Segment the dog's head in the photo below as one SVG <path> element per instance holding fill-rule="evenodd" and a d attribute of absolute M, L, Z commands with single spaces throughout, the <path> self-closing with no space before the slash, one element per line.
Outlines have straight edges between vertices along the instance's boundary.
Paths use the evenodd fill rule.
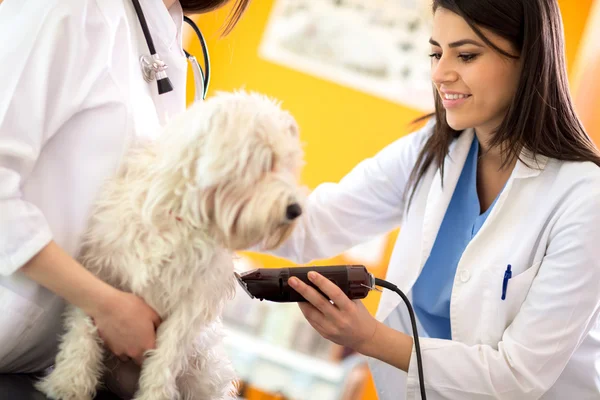
<path fill-rule="evenodd" d="M 290 233 L 296 220 L 302 213 L 304 191 L 299 185 L 300 171 L 303 165 L 303 153 L 296 122 L 289 113 L 281 109 L 278 103 L 263 95 L 243 92 L 221 93 L 205 101 L 192 106 L 169 127 L 164 145 L 170 148 L 159 149 L 170 161 L 163 161 L 164 168 L 172 170 L 162 172 L 173 176 L 166 180 L 176 183 L 170 190 L 178 200 L 174 206 L 179 217 L 194 226 L 207 232 L 223 245 L 233 250 L 241 250 L 257 245 L 270 249 L 277 247 Z M 166 192 L 170 188 L 163 188 L 160 192 Z"/>

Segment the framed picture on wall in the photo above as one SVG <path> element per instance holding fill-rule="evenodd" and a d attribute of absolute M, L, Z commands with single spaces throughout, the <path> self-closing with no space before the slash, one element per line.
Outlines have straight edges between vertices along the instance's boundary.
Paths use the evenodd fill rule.
<path fill-rule="evenodd" d="M 275 63 L 422 111 L 433 111 L 433 97 L 430 77 L 429 40 L 431 34 L 427 4 L 425 0 L 275 0 L 259 51 L 262 58 Z"/>

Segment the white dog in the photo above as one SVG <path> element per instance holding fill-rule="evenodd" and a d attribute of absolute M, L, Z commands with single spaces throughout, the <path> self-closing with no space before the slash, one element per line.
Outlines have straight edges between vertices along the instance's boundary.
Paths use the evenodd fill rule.
<path fill-rule="evenodd" d="M 157 331 L 156 349 L 148 353 L 142 367 L 135 400 L 201 399 L 206 400 L 235 398 L 235 374 L 221 344 L 220 318 L 225 302 L 235 294 L 235 281 L 232 256 L 233 251 L 259 246 L 269 249 L 278 246 L 293 229 L 294 221 L 300 214 L 305 191 L 298 184 L 303 158 L 296 121 L 273 101 L 262 95 L 239 92 L 220 94 L 204 102 L 194 105 L 170 123 L 157 141 L 132 146 L 116 176 L 106 183 L 95 206 L 79 259 L 88 269 L 113 286 L 140 295 L 163 319 Z M 83 400 L 93 398 L 104 372 L 107 353 L 92 320 L 79 309 L 71 306 L 65 313 L 66 332 L 62 338 L 54 370 L 35 386 L 51 398 L 63 400 Z"/>

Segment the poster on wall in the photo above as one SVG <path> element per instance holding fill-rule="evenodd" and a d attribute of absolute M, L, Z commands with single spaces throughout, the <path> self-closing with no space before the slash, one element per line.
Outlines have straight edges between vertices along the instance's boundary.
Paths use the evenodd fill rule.
<path fill-rule="evenodd" d="M 261 57 L 275 63 L 422 111 L 430 112 L 433 108 L 433 99 L 430 75 L 429 40 L 431 33 L 423 0 L 275 0 L 259 51 Z"/>

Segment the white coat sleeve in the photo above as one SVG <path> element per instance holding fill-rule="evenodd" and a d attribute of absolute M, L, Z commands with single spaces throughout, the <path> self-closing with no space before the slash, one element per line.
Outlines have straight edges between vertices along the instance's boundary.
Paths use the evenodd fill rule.
<path fill-rule="evenodd" d="M 487 345 L 468 346 L 459 342 L 435 339 L 420 339 L 425 382 L 428 398 L 449 400 L 492 399 L 508 400 L 517 399 L 521 400 L 538 399 L 556 382 L 572 355 L 598 320 L 600 307 L 600 179 L 594 178 L 586 183 L 586 192 L 573 193 L 565 202 L 565 206 L 552 229 L 544 258 L 525 301 L 512 323 L 505 331 L 497 350 Z M 420 399 L 416 356 L 413 348 L 408 374 L 407 387 L 407 399 Z"/>
<path fill-rule="evenodd" d="M 411 171 L 424 142 L 433 130 L 433 121 L 429 121 L 424 127 L 393 142 L 373 156 L 361 162 L 337 183 L 322 183 L 307 198 L 301 218 L 292 234 L 281 247 L 270 253 L 298 263 L 305 263 L 318 259 L 323 259 L 335 256 L 352 247 L 393 229 L 401 224 L 404 206 L 402 200 Z"/>
<path fill-rule="evenodd" d="M 77 84 L 81 71 L 78 51 L 76 43 L 81 33 L 74 29 L 67 9 L 34 1 L 23 0 L 7 2 L 0 7 L 0 35 L 2 42 L 0 69 L 0 267 L 0 275 L 9 275 L 18 269 L 50 242 L 52 233 L 43 215 L 36 206 L 23 200 L 21 190 L 45 145 L 63 122 L 74 112 L 78 95 Z"/>

